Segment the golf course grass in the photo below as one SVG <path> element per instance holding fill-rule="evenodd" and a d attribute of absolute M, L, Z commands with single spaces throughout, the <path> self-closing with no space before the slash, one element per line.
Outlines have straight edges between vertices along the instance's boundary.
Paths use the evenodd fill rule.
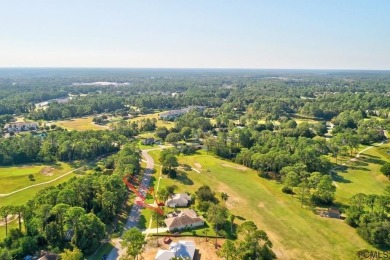
<path fill-rule="evenodd" d="M 60 126 L 68 130 L 86 131 L 87 130 L 107 130 L 109 126 L 101 126 L 93 123 L 93 118 L 94 117 L 90 116 L 89 117 L 85 117 L 70 119 L 68 120 L 54 121 L 53 124 Z"/>
<path fill-rule="evenodd" d="M 27 189 L 8 196 L 2 197 L 0 197 L 0 208 L 1 206 L 12 205 L 20 205 L 24 204 L 31 199 L 32 199 L 35 194 L 39 191 L 47 187 L 55 186 L 62 183 L 67 181 L 76 175 L 75 173 L 71 173 L 61 178 L 48 184 L 45 184 L 33 187 Z"/>
<path fill-rule="evenodd" d="M 1 182 L 0 194 L 6 194 L 26 187 L 32 185 L 38 184 L 44 182 L 50 181 L 58 177 L 67 172 L 71 171 L 72 169 L 70 165 L 65 163 L 58 163 L 54 165 L 35 164 L 18 166 L 4 167 L 0 167 L 0 184 Z M 29 180 L 29 175 L 33 175 L 33 180 Z"/>
<path fill-rule="evenodd" d="M 169 185 L 177 185 L 176 191 L 193 193 L 202 185 L 209 185 L 219 196 L 220 192 L 226 192 L 229 196 L 227 206 L 232 214 L 236 215 L 236 224 L 246 220 L 253 220 L 259 228 L 266 231 L 274 245 L 273 249 L 280 259 L 356 259 L 356 250 L 363 248 L 374 249 L 356 234 L 356 230 L 349 226 L 341 220 L 324 218 L 314 214 L 310 209 L 301 208 L 299 200 L 291 195 L 287 195 L 281 192 L 282 186 L 276 182 L 260 178 L 255 171 L 233 163 L 219 159 L 202 151 L 198 155 L 178 157 L 180 164 L 187 164 L 199 171 L 182 171 L 175 180 L 164 177 L 161 181 L 160 188 Z"/>
<path fill-rule="evenodd" d="M 348 203 L 350 198 L 357 193 L 374 194 L 382 194 L 385 188 L 390 182 L 388 178 L 379 171 L 382 165 L 390 160 L 390 156 L 387 152 L 390 148 L 390 144 L 387 143 L 382 145 L 376 145 L 372 148 L 365 151 L 355 160 L 351 161 L 337 171 L 337 176 L 334 177 L 335 185 L 337 186 L 336 195 L 336 201 L 343 203 Z"/>

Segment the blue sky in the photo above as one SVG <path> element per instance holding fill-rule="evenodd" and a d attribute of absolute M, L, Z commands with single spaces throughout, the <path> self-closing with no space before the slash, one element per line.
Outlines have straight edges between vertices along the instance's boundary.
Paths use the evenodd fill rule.
<path fill-rule="evenodd" d="M 194 1 L 146 0 L 113 0 L 109 1 L 71 0 L 62 1 L 44 0 L 3 0 L 0 6 L 0 67 L 111 67 L 198 68 L 278 68 L 313 69 L 390 69 L 390 1 L 370 0 L 292 0 L 288 1 L 276 0 L 260 1 L 198 0 Z"/>

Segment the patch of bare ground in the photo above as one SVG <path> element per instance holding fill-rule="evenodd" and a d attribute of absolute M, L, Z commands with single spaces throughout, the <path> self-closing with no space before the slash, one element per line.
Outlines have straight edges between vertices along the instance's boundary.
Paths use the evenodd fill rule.
<path fill-rule="evenodd" d="M 223 259 L 217 256 L 217 250 L 215 247 L 215 239 L 210 239 L 210 237 L 206 243 L 205 237 L 171 237 L 172 242 L 177 242 L 180 240 L 190 241 L 194 241 L 196 245 L 196 250 L 195 255 L 193 259 L 196 260 L 206 260 Z M 159 247 L 157 247 L 156 242 L 156 237 L 150 237 L 147 242 L 145 249 L 140 258 L 146 260 L 150 259 L 154 259 L 159 249 L 164 250 L 169 250 L 169 245 L 164 243 L 164 237 L 159 237 Z M 217 242 L 219 247 L 224 244 L 224 239 L 218 238 Z"/>
<path fill-rule="evenodd" d="M 232 168 L 242 171 L 248 170 L 247 169 L 247 167 L 240 165 L 235 165 L 225 164 L 221 164 L 221 166 Z"/>
<path fill-rule="evenodd" d="M 217 194 L 216 193 L 218 199 L 221 200 L 220 196 L 218 195 L 222 192 L 227 193 L 228 197 L 229 196 L 227 201 L 226 202 L 226 207 L 229 209 L 238 208 L 241 206 L 239 205 L 247 204 L 247 201 L 238 194 L 232 190 L 226 185 L 221 183 L 219 183 L 218 187 L 215 189 L 218 191 Z"/>
<path fill-rule="evenodd" d="M 196 168 L 201 169 L 202 167 L 203 166 L 199 163 L 195 162 L 194 164 Z"/>
<path fill-rule="evenodd" d="M 39 172 L 42 174 L 46 176 L 52 176 L 54 175 L 53 171 L 56 169 L 53 167 L 45 167 Z"/>

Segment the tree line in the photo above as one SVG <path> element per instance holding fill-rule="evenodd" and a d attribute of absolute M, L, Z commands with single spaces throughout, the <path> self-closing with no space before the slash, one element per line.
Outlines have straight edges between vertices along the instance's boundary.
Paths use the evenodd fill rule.
<path fill-rule="evenodd" d="M 98 169 L 94 173 L 78 178 L 74 177 L 70 180 L 55 187 L 49 187 L 39 191 L 26 205 L 12 206 L 4 206 L 0 208 L 0 216 L 5 222 L 6 237 L 0 244 L 1 250 L 6 250 L 12 257 L 4 259 L 22 258 L 26 255 L 33 254 L 39 249 L 45 248 L 54 251 L 62 251 L 70 246 L 86 255 L 92 254 L 100 244 L 101 240 L 106 237 L 106 226 L 112 223 L 119 212 L 128 195 L 126 187 L 121 180 L 125 173 L 138 174 L 140 167 L 139 160 L 140 154 L 137 148 L 128 143 L 119 153 L 112 157 L 114 170 L 113 174 L 108 175 Z M 18 220 L 18 228 L 8 229 L 7 224 L 10 216 L 16 216 Z"/>

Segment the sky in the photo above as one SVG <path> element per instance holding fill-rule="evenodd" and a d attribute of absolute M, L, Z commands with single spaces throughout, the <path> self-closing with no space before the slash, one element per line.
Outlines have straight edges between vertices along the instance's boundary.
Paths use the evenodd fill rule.
<path fill-rule="evenodd" d="M 286 69 L 357 69 L 390 70 L 390 1 L 386 0 L 254 0 L 204 0 L 154 0 L 68 0 L 64 1 L 42 0 L 0 0 L 0 67 L 111 67 L 146 68 L 233 68 Z"/>

